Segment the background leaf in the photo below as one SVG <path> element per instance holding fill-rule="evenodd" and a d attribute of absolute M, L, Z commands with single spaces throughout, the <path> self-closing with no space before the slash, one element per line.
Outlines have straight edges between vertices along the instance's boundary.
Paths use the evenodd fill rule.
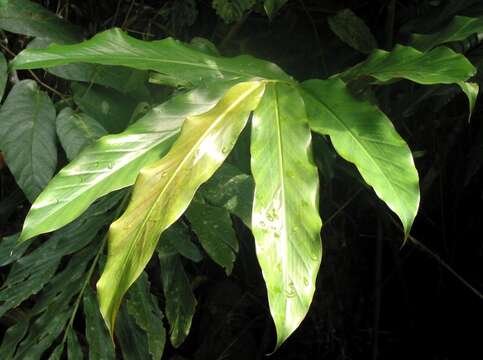
<path fill-rule="evenodd" d="M 8 74 L 7 63 L 5 57 L 2 52 L 1 54 L 0 52 L 0 102 L 3 98 L 3 97 L 8 78 Z"/>
<path fill-rule="evenodd" d="M 288 0 L 264 0 L 264 8 L 266 12 L 271 20 L 274 16 L 279 10 L 287 1 Z"/>
<path fill-rule="evenodd" d="M 252 122 L 252 140 L 251 144 L 252 170 L 255 182 L 255 191 L 252 218 L 252 229 L 255 239 L 257 257 L 261 267 L 267 290 L 271 314 L 275 324 L 277 334 L 276 349 L 280 346 L 299 325 L 307 314 L 315 289 L 315 283 L 321 260 L 322 252 L 320 237 L 321 223 L 318 210 L 319 185 L 317 170 L 314 164 L 310 147 L 311 135 L 306 116 L 303 101 L 296 89 L 286 84 L 273 83 L 268 85 L 264 95 L 254 114 Z"/>
<path fill-rule="evenodd" d="M 56 112 L 51 100 L 46 93 L 39 90 L 36 82 L 31 80 L 24 80 L 14 85 L 0 111 L 0 148 L 4 155 L 7 165 L 15 177 L 18 184 L 29 200 L 33 201 L 47 184 L 53 175 L 57 164 L 57 151 L 55 143 L 55 122 Z"/>
<path fill-rule="evenodd" d="M 213 0 L 212 3 L 213 8 L 215 9 L 219 17 L 221 17 L 226 23 L 230 23 L 241 20 L 242 16 L 256 4 L 256 0 Z"/>

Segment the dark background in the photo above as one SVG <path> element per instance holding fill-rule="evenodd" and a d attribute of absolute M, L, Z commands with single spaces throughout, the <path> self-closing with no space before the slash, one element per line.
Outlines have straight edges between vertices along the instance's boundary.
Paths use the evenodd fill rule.
<path fill-rule="evenodd" d="M 412 231 L 413 238 L 430 249 L 433 255 L 409 241 L 402 246 L 402 235 L 395 217 L 362 182 L 353 168 L 328 151 L 319 137 L 315 140 L 315 150 L 321 174 L 321 214 L 324 221 L 323 236 L 324 258 L 318 279 L 318 289 L 310 311 L 302 325 L 270 359 L 483 359 L 482 299 L 440 263 L 445 262 L 460 276 L 482 292 L 483 286 L 483 191 L 482 187 L 483 135 L 481 102 L 477 103 L 471 122 L 467 123 L 467 102 L 455 87 L 434 87 L 434 94 L 422 100 L 428 89 L 405 82 L 400 82 L 382 89 L 370 89 L 414 152 L 421 181 L 421 206 Z M 69 21 L 82 27 L 88 36 L 112 26 L 121 26 L 135 36 L 151 39 L 173 36 L 187 41 L 196 36 L 208 38 L 216 44 L 224 55 L 249 53 L 275 62 L 297 79 L 325 78 L 366 58 L 342 42 L 328 27 L 327 18 L 343 8 L 350 8 L 366 23 L 382 48 L 390 49 L 395 43 L 405 43 L 410 33 L 436 31 L 456 14 L 483 15 L 483 4 L 479 1 L 337 1 L 293 0 L 288 2 L 271 22 L 258 6 L 237 22 L 227 25 L 218 17 L 209 0 L 197 0 L 194 9 L 182 7 L 183 1 L 100 1 L 41 1 L 52 11 L 62 11 Z M 233 275 L 227 279 L 221 269 L 208 261 L 198 265 L 185 264 L 197 285 L 198 308 L 190 335 L 181 349 L 166 348 L 165 359 L 261 359 L 274 348 L 274 331 L 269 315 L 264 287 L 254 253 L 253 240 L 248 230 L 235 218 L 241 249 Z M 20 227 L 29 204 L 22 198 L 19 207 L 2 220 L 1 235 L 12 233 Z M 483 44 L 473 41 L 468 44 L 455 44 L 455 50 L 462 51 L 477 66 L 483 63 Z M 25 37 L 8 34 L 10 49 L 18 53 L 25 45 Z M 2 190 L 12 192 L 15 186 L 5 167 L 2 171 Z M 149 272 L 154 287 L 161 289 L 157 270 L 154 265 Z M 52 85 L 62 89 L 66 86 L 62 81 L 46 78 Z M 330 158 L 330 167 L 324 165 L 324 158 Z"/>

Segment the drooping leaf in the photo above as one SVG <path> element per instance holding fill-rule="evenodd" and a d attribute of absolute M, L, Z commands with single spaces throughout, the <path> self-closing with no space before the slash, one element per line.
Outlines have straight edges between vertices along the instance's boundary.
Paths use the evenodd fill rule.
<path fill-rule="evenodd" d="M 476 104 L 476 100 L 479 92 L 479 87 L 478 83 L 477 83 L 461 81 L 457 83 L 458 85 L 465 94 L 467 96 L 469 108 L 469 114 L 468 119 L 470 119 L 472 115 L 474 108 Z"/>
<path fill-rule="evenodd" d="M 269 18 L 272 19 L 274 16 L 279 10 L 287 1 L 288 0 L 264 0 L 264 8 Z"/>
<path fill-rule="evenodd" d="M 85 114 L 74 112 L 71 108 L 67 107 L 62 110 L 58 115 L 56 121 L 56 129 L 58 137 L 64 149 L 69 160 L 73 160 L 80 152 L 84 148 L 88 145 L 95 143 L 95 141 L 106 134 L 106 130 L 96 120 Z"/>
<path fill-rule="evenodd" d="M 465 39 L 474 34 L 483 32 L 483 17 L 478 17 L 474 18 L 462 16 L 455 16 L 452 21 L 440 30 L 434 33 L 428 34 L 413 34 L 412 38 L 409 45 L 421 51 L 427 51 L 439 45 L 456 41 L 460 41 Z"/>
<path fill-rule="evenodd" d="M 160 360 L 163 354 L 166 340 L 166 333 L 162 321 L 164 316 L 158 306 L 157 299 L 150 291 L 150 283 L 146 273 L 142 273 L 141 275 L 134 283 L 128 294 L 127 307 L 129 313 L 135 320 L 138 326 L 147 334 L 149 350 L 152 360 Z"/>
<path fill-rule="evenodd" d="M 5 0 L 0 2 L 0 29 L 6 30 L 15 33 L 31 36 L 51 39 L 59 43 L 72 43 L 82 40 L 82 33 L 81 29 L 71 24 L 49 11 L 39 4 L 28 0 Z"/>
<path fill-rule="evenodd" d="M 217 207 L 197 201 L 193 201 L 185 214 L 191 224 L 192 229 L 196 234 L 201 244 L 210 257 L 221 266 L 225 268 L 226 273 L 229 275 L 232 271 L 238 249 L 238 241 L 235 234 L 230 216 L 227 210 L 222 207 Z"/>
<path fill-rule="evenodd" d="M 170 227 L 162 236 L 159 245 L 157 249 L 160 266 L 163 288 L 166 304 L 165 311 L 170 327 L 170 341 L 174 347 L 179 347 L 188 335 L 190 330 L 192 321 L 197 303 L 193 293 L 189 279 L 182 264 L 181 259 L 172 245 L 179 237 L 179 233 L 175 231 Z"/>
<path fill-rule="evenodd" d="M 36 82 L 31 80 L 25 80 L 16 84 L 11 90 L 0 111 L 0 146 L 6 161 L 18 184 L 29 200 L 33 201 L 47 184 L 53 175 L 57 164 L 57 152 L 55 142 L 55 122 L 56 112 L 51 100 L 46 93 L 39 90 Z"/>
<path fill-rule="evenodd" d="M 254 78 L 267 78 L 291 81 L 290 77 L 278 68 L 275 64 L 244 55 L 232 58 L 228 58 L 213 56 L 170 38 L 154 41 L 143 41 L 131 37 L 119 29 L 111 29 L 98 34 L 91 39 L 75 45 L 52 45 L 46 49 L 27 49 L 21 52 L 11 63 L 12 69 L 29 69 L 41 67 L 45 68 L 72 63 L 83 62 L 98 64 L 126 66 L 142 70 L 154 70 L 179 81 L 196 85 L 209 80 L 250 80 Z"/>
<path fill-rule="evenodd" d="M 140 274 L 152 256 L 161 233 L 178 219 L 185 211 L 199 186 L 211 177 L 232 149 L 250 114 L 258 102 L 264 88 L 264 82 L 248 82 L 235 85 L 226 93 L 213 109 L 201 115 L 188 117 L 183 125 L 183 129 L 178 139 L 164 158 L 142 169 L 137 179 L 130 204 L 124 214 L 110 226 L 108 245 L 108 258 L 102 275 L 97 285 L 101 311 L 111 332 L 114 328 L 115 318 L 123 296 L 127 290 Z"/>
<path fill-rule="evenodd" d="M 83 307 L 85 316 L 86 328 L 86 338 L 89 345 L 89 359 L 98 360 L 96 359 L 103 360 L 115 359 L 115 353 L 113 343 L 109 337 L 107 329 L 99 311 L 99 307 L 94 292 L 89 286 L 84 292 L 83 303 Z"/>
<path fill-rule="evenodd" d="M 359 52 L 367 54 L 377 48 L 377 42 L 369 29 L 362 19 L 361 19 L 349 9 L 345 9 L 328 18 L 328 22 L 331 29 L 342 41 Z"/>
<path fill-rule="evenodd" d="M 472 64 L 462 55 L 456 53 L 450 49 L 445 47 L 440 47 L 424 53 L 408 46 L 397 45 L 392 51 L 376 50 L 369 56 L 367 60 L 345 71 L 339 75 L 344 81 L 351 81 L 360 78 L 367 78 L 371 79 L 373 83 L 386 83 L 393 80 L 406 79 L 423 85 L 442 84 L 453 84 L 466 80 L 475 74 L 476 70 Z"/>
<path fill-rule="evenodd" d="M 83 355 L 82 350 L 79 343 L 78 338 L 75 331 L 71 326 L 68 330 L 67 337 L 67 358 L 70 360 L 81 360 L 83 359 Z"/>
<path fill-rule="evenodd" d="M 268 85 L 264 95 L 253 116 L 252 125 L 251 165 L 255 183 L 255 191 L 252 218 L 252 229 L 255 239 L 257 257 L 260 264 L 267 288 L 270 310 L 275 324 L 277 335 L 277 349 L 299 325 L 307 313 L 315 290 L 315 283 L 321 260 L 322 252 L 320 236 L 321 222 L 318 211 L 319 184 L 317 170 L 314 164 L 310 147 L 311 136 L 303 101 L 296 89 L 290 85 L 273 83 Z"/>
<path fill-rule="evenodd" d="M 221 17 L 225 23 L 231 23 L 240 20 L 246 12 L 252 8 L 255 4 L 256 0 L 213 0 L 212 3 L 213 8 L 215 9 L 219 17 Z"/>
<path fill-rule="evenodd" d="M 144 165 L 155 161 L 165 154 L 178 134 L 182 123 L 187 116 L 204 112 L 213 106 L 226 88 L 225 83 L 213 87 L 195 90 L 175 96 L 165 103 L 155 108 L 121 134 L 104 136 L 93 145 L 86 148 L 75 160 L 65 167 L 55 176 L 41 195 L 36 199 L 25 221 L 20 241 L 30 238 L 39 234 L 55 230 L 72 221 L 85 211 L 90 204 L 100 197 L 110 192 L 133 184 L 139 171 Z"/>
<path fill-rule="evenodd" d="M 8 72 L 7 63 L 5 57 L 2 52 L 1 54 L 0 52 L 0 101 L 2 100 L 7 82 L 8 76 Z"/>
<path fill-rule="evenodd" d="M 355 164 L 365 181 L 374 188 L 376 193 L 399 217 L 404 227 L 405 235 L 409 233 L 419 206 L 419 195 L 418 174 L 414 164 L 410 149 L 394 128 L 392 124 L 382 111 L 367 101 L 354 98 L 350 93 L 343 82 L 337 79 L 323 81 L 319 80 L 310 80 L 303 83 L 303 94 L 311 129 L 323 135 L 329 135 L 334 147 L 341 157 L 350 162 Z"/>

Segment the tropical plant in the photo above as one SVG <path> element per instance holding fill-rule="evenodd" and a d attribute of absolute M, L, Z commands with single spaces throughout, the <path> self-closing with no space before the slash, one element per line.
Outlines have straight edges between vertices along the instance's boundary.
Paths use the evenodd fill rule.
<path fill-rule="evenodd" d="M 470 115 L 475 105 L 479 85 L 470 81 L 477 70 L 464 56 L 441 44 L 464 39 L 473 30 L 456 35 L 453 27 L 481 26 L 481 19 L 457 18 L 438 35 L 415 35 L 409 46 L 398 45 L 389 51 L 374 49 L 375 39 L 364 43 L 361 52 L 371 53 L 366 60 L 328 78 L 297 81 L 274 63 L 246 55 L 224 58 L 210 41 L 199 39 L 188 44 L 171 38 L 152 41 L 136 39 L 117 27 L 78 43 L 74 31 L 69 39 L 48 39 L 58 42 L 43 49 L 41 41 L 19 53 L 9 64 L 10 71 L 44 69 L 62 77 L 74 72 L 91 73 L 88 81 L 107 85 L 142 100 L 146 81 L 176 88 L 167 100 L 133 112 L 137 115 L 125 120 L 126 129 L 99 123 L 88 111 L 78 112 L 63 104 L 58 115 L 51 99 L 31 80 L 17 81 L 0 110 L 0 146 L 10 171 L 32 204 L 21 233 L 1 242 L 11 252 L 1 265 L 16 262 L 0 292 L 0 314 L 4 314 L 34 294 L 40 295 L 28 317 L 38 316 L 30 328 L 26 319 L 10 327 L 0 349 L 5 358 L 39 357 L 61 333 L 63 338 L 53 353 L 59 359 L 66 343 L 69 358 L 82 354 L 72 326 L 79 306 L 82 301 L 91 358 L 112 358 L 114 353 L 97 310 L 95 295 L 88 283 L 99 263 L 105 263 L 96 287 L 100 311 L 110 335 L 128 343 L 130 336 L 146 343 L 150 357 L 160 359 L 165 343 L 163 315 L 144 270 L 156 252 L 161 270 L 166 314 L 173 346 L 181 345 L 189 333 L 196 302 L 179 255 L 198 263 L 203 255 L 190 238 L 192 230 L 206 253 L 230 275 L 238 252 L 238 241 L 232 226 L 232 215 L 241 219 L 254 235 L 257 256 L 266 286 L 269 306 L 276 330 L 276 349 L 299 327 L 311 306 L 322 256 L 319 175 L 314 159 L 312 139 L 316 132 L 328 149 L 355 166 L 364 181 L 400 220 L 403 240 L 408 237 L 418 210 L 420 198 L 419 179 L 410 148 L 371 95 L 372 89 L 405 79 L 421 85 L 457 85 L 467 95 Z M 244 150 L 237 142 L 249 125 L 250 176 L 225 160 Z M 226 22 L 236 20 L 255 3 L 250 1 L 212 3 Z M 57 163 L 56 135 L 70 162 L 55 175 Z M 50 238 L 24 256 L 33 239 L 52 232 Z M 265 9 L 270 16 L 286 1 L 264 1 Z M 100 112 L 112 118 L 112 106 L 102 97 Z M 55 274 L 64 255 L 74 254 L 61 272 Z M 82 83 L 74 91 L 85 102 Z M 73 313 L 68 305 L 76 295 Z M 31 335 L 17 346 L 29 330 Z M 108 233 L 104 235 L 103 227 L 110 224 Z M 352 37 L 341 31 L 341 39 Z M 337 18 L 330 25 L 338 29 Z M 44 329 L 41 335 L 34 327 Z"/>

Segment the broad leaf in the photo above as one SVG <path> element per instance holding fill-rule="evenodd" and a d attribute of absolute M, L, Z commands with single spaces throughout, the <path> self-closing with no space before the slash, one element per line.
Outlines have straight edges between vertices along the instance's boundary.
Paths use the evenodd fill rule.
<path fill-rule="evenodd" d="M 411 46 L 421 51 L 427 51 L 439 45 L 456 41 L 461 41 L 476 33 L 483 33 L 483 17 L 474 18 L 461 16 L 455 16 L 452 21 L 439 31 L 431 34 L 414 34 L 410 42 Z"/>
<path fill-rule="evenodd" d="M 0 28 L 11 32 L 25 35 L 45 38 L 49 38 L 60 43 L 70 43 L 82 40 L 82 33 L 81 29 L 71 24 L 49 11 L 39 4 L 32 1 L 24 0 L 4 0 L 0 2 Z"/>
<path fill-rule="evenodd" d="M 252 171 L 255 182 L 255 191 L 252 218 L 252 229 L 255 239 L 257 257 L 260 264 L 267 288 L 270 310 L 276 327 L 277 337 L 277 349 L 299 325 L 307 313 L 313 297 L 317 275 L 321 261 L 322 250 L 320 238 L 321 222 L 318 209 L 319 184 L 317 170 L 314 164 L 310 147 L 311 135 L 302 98 L 294 87 L 284 84 L 271 83 L 267 87 L 265 93 L 253 116 L 251 152 L 252 158 Z"/>
<path fill-rule="evenodd" d="M 122 353 L 122 360 L 130 360 L 149 359 L 150 357 L 147 337 L 143 330 L 141 330 L 127 310 L 127 306 L 124 303 L 119 312 L 119 317 L 116 323 L 116 340 Z"/>
<path fill-rule="evenodd" d="M 76 45 L 52 45 L 45 49 L 27 49 L 21 52 L 11 63 L 12 69 L 29 69 L 42 67 L 46 68 L 54 66 L 80 62 L 109 65 L 119 65 L 144 70 L 154 70 L 179 81 L 196 85 L 205 80 L 249 80 L 255 78 L 266 78 L 286 80 L 290 81 L 290 77 L 278 68 L 275 64 L 244 55 L 232 58 L 228 58 L 213 56 L 171 38 L 154 41 L 143 41 L 131 37 L 119 29 L 112 29 L 98 34 L 91 39 Z"/>
<path fill-rule="evenodd" d="M 0 111 L 0 146 L 8 166 L 20 187 L 29 199 L 32 202 L 47 184 L 53 175 L 57 164 L 57 151 L 55 143 L 55 108 L 47 94 L 39 90 L 36 82 L 31 80 L 25 80 L 16 84 L 10 92 Z"/>
<path fill-rule="evenodd" d="M 212 206 L 198 201 L 193 201 L 187 211 L 186 215 L 191 225 L 192 230 L 196 233 L 200 242 L 204 249 L 213 260 L 221 266 L 224 267 L 227 274 L 231 274 L 238 250 L 238 242 L 229 213 L 225 208 Z"/>
<path fill-rule="evenodd" d="M 129 313 L 135 320 L 138 326 L 147 333 L 149 352 L 153 360 L 160 359 L 162 357 L 166 340 L 166 335 L 162 320 L 164 316 L 158 306 L 157 299 L 150 291 L 150 283 L 147 274 L 143 273 L 133 285 L 129 293 L 127 304 L 127 308 Z"/>
<path fill-rule="evenodd" d="M 303 83 L 303 95 L 310 123 L 312 130 L 324 135 L 329 135 L 334 147 L 341 157 L 350 162 L 354 163 L 366 182 L 373 187 L 376 193 L 399 217 L 404 227 L 404 233 L 408 234 L 418 209 L 419 203 L 419 193 L 418 176 L 409 147 L 396 131 L 388 118 L 378 108 L 366 101 L 357 99 L 352 96 L 343 82 L 337 79 L 323 81 L 319 80 L 310 80 Z"/>
<path fill-rule="evenodd" d="M 414 48 L 398 45 L 390 52 L 380 50 L 376 50 L 369 56 L 367 60 L 347 70 L 339 75 L 343 80 L 348 81 L 355 80 L 359 78 L 371 78 L 373 83 L 386 83 L 396 79 L 406 79 L 417 83 L 426 85 L 439 84 L 453 84 L 466 80 L 475 74 L 476 70 L 472 64 L 462 55 L 458 54 L 446 47 L 440 47 L 432 50 L 426 53 L 422 53 Z"/>
<path fill-rule="evenodd" d="M 181 216 L 188 206 L 199 186 L 211 177 L 232 149 L 250 114 L 258 102 L 264 88 L 264 82 L 249 82 L 236 85 L 228 91 L 213 109 L 201 115 L 188 117 L 185 122 L 180 136 L 167 155 L 159 161 L 143 168 L 136 182 L 131 201 L 126 211 L 117 221 L 112 224 L 109 231 L 108 256 L 104 271 L 97 285 L 102 314 L 112 332 L 114 328 L 115 318 L 123 296 L 145 267 L 154 251 L 161 233 Z"/>
<path fill-rule="evenodd" d="M 0 101 L 2 100 L 7 82 L 8 76 L 7 62 L 3 53 L 0 53 Z"/>
<path fill-rule="evenodd" d="M 362 53 L 369 53 L 377 47 L 377 42 L 370 30 L 364 22 L 363 20 L 358 17 L 349 9 L 345 9 L 332 16 L 328 17 L 328 22 L 332 31 L 345 43 L 356 50 Z"/>
<path fill-rule="evenodd" d="M 55 176 L 41 195 L 36 199 L 25 221 L 20 242 L 27 239 L 40 234 L 58 229 L 76 218 L 86 210 L 88 206 L 98 198 L 110 192 L 133 184 L 139 171 L 144 165 L 157 160 L 166 153 L 179 133 L 181 125 L 187 116 L 203 112 L 213 107 L 227 86 L 224 83 L 210 88 L 196 90 L 175 96 L 165 103 L 155 108 L 121 134 L 105 136 L 93 145 L 86 148 L 75 160 L 65 167 Z"/>
<path fill-rule="evenodd" d="M 165 308 L 166 316 L 170 325 L 170 341 L 174 347 L 179 347 L 188 335 L 190 330 L 197 303 L 193 293 L 189 279 L 185 271 L 179 255 L 171 244 L 177 241 L 182 236 L 173 225 L 162 236 L 157 250 L 159 261 L 164 295 L 166 303 Z"/>
<path fill-rule="evenodd" d="M 169 229 L 169 236 L 166 236 L 168 243 L 173 247 L 175 252 L 192 261 L 197 262 L 201 261 L 203 259 L 203 255 L 197 245 L 194 244 L 191 239 L 191 234 L 187 226 L 183 222 L 178 221 L 172 225 Z"/>
<path fill-rule="evenodd" d="M 87 287 L 83 298 L 83 307 L 86 325 L 86 339 L 89 346 L 89 359 L 104 360 L 115 359 L 115 353 L 113 343 L 109 337 L 108 333 L 103 320 L 101 316 L 94 292 L 90 287 Z"/>
<path fill-rule="evenodd" d="M 68 159 L 71 160 L 77 156 L 83 148 L 96 142 L 96 140 L 105 135 L 106 135 L 106 130 L 95 120 L 86 114 L 74 112 L 71 108 L 65 108 L 57 115 L 56 126 L 57 134 L 61 144 L 65 151 Z"/>

